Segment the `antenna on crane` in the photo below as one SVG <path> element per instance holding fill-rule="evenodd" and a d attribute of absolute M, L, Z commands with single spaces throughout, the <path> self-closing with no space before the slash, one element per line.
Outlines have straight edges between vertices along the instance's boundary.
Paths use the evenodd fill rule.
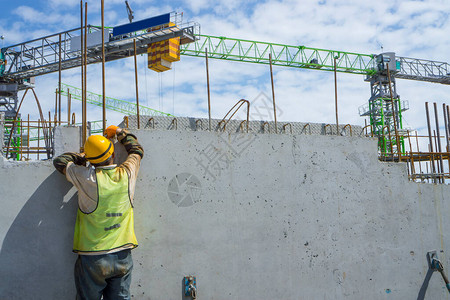
<path fill-rule="evenodd" d="M 129 4 L 128 1 L 125 1 L 127 11 L 128 15 L 128 18 L 130 22 L 131 24 L 133 19 L 134 19 L 134 15 L 133 15 L 134 13 Z"/>

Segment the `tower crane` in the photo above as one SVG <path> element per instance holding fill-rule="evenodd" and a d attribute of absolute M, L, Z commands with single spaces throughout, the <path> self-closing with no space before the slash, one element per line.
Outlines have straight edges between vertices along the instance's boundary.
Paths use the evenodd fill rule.
<path fill-rule="evenodd" d="M 314 48 L 304 46 L 280 44 L 206 35 L 201 35 L 195 42 L 181 47 L 181 54 L 196 57 L 205 57 L 207 48 L 208 58 L 260 64 L 269 64 L 269 55 L 272 55 L 272 64 L 278 66 L 327 71 L 334 71 L 346 73 L 364 75 L 366 81 L 370 83 L 370 97 L 367 103 L 359 108 L 359 116 L 368 116 L 374 135 L 379 137 L 379 149 L 383 154 L 392 150 L 393 153 L 404 152 L 404 143 L 402 135 L 402 113 L 409 108 L 407 101 L 401 101 L 396 86 L 396 79 L 405 79 L 438 83 L 450 85 L 450 65 L 445 62 L 434 61 L 396 56 L 392 51 L 376 55 Z M 393 135 L 390 139 L 385 136 L 386 129 L 390 132 L 400 132 L 397 142 L 397 135 Z"/>

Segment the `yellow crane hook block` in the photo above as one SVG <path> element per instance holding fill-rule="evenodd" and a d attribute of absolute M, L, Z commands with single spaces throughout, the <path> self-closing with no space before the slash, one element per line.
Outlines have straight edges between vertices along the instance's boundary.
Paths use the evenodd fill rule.
<path fill-rule="evenodd" d="M 160 72 L 166 71 L 171 69 L 171 63 L 180 60 L 180 38 L 178 37 L 162 41 L 153 43 L 148 45 L 147 51 L 148 55 L 148 68 L 155 71 Z M 170 26 L 175 24 L 169 23 Z"/>

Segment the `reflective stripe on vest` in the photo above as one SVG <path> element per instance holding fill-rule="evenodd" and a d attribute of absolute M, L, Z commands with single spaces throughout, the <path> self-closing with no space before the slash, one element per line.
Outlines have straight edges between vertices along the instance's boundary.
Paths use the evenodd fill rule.
<path fill-rule="evenodd" d="M 108 251 L 124 246 L 130 246 L 135 247 L 138 245 L 134 231 L 134 219 L 133 208 L 130 200 L 128 186 L 128 174 L 124 168 L 104 169 L 96 169 L 96 176 L 98 188 L 98 202 L 97 207 L 92 213 L 86 214 L 79 209 L 78 210 L 75 229 L 73 251 L 76 252 L 85 252 Z"/>

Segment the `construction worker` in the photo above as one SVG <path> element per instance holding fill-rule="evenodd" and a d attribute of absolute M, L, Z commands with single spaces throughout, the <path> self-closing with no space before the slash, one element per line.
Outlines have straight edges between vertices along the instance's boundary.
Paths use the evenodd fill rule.
<path fill-rule="evenodd" d="M 130 299 L 131 274 L 133 263 L 130 250 L 138 246 L 134 231 L 133 200 L 137 175 L 139 170 L 140 162 L 144 152 L 136 137 L 127 131 L 116 126 L 109 126 L 104 133 L 106 137 L 99 135 L 93 135 L 88 138 L 84 146 L 84 153 L 65 153 L 55 158 L 53 162 L 56 169 L 65 175 L 67 180 L 73 184 L 78 190 L 78 209 L 74 234 L 73 251 L 79 255 L 75 265 L 75 281 L 77 292 L 77 300 L 100 300 L 103 295 L 103 300 L 118 299 Z M 114 147 L 111 139 L 115 137 L 125 146 L 128 156 L 125 162 L 118 166 L 113 164 L 114 156 Z"/>

